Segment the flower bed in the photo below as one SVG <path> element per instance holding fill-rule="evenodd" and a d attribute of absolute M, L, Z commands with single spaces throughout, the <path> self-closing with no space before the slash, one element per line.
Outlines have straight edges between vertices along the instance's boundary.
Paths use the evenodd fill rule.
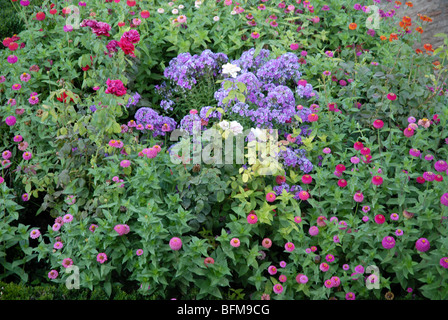
<path fill-rule="evenodd" d="M 3 269 L 0 280 L 28 284 L 69 284 L 72 280 L 91 292 L 101 287 L 109 298 L 117 286 L 150 299 L 315 299 L 447 299 L 448 291 L 447 192 L 447 55 L 448 37 L 440 33 L 445 45 L 435 49 L 429 43 L 416 50 L 412 47 L 432 19 L 427 16 L 396 18 L 413 4 L 396 1 L 394 11 L 376 11 L 381 1 L 217 1 L 196 1 L 192 3 L 118 0 L 73 3 L 44 1 L 41 7 L 25 0 L 12 2 L 27 29 L 2 40 L 0 55 L 0 124 L 2 164 L 0 175 L 0 263 Z"/>

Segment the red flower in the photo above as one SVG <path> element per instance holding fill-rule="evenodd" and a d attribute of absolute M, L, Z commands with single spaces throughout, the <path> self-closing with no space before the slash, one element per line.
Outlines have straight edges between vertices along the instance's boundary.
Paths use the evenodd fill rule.
<path fill-rule="evenodd" d="M 346 169 L 345 165 L 341 164 L 337 164 L 339 165 L 336 165 L 336 171 L 340 172 L 341 173 L 345 171 Z"/>
<path fill-rule="evenodd" d="M 420 176 L 416 178 L 416 180 L 419 184 L 423 184 L 425 181 L 425 179 L 421 176 Z"/>
<path fill-rule="evenodd" d="M 14 51 L 16 51 L 18 49 L 19 45 L 15 42 L 10 42 L 8 46 L 9 50 Z"/>
<path fill-rule="evenodd" d="M 372 179 L 372 183 L 375 185 L 381 185 L 383 182 L 383 178 L 380 176 L 374 176 Z"/>
<path fill-rule="evenodd" d="M 136 5 L 136 1 L 134 0 L 127 0 L 127 5 L 131 7 L 132 7 Z"/>
<path fill-rule="evenodd" d="M 392 93 L 390 93 L 387 95 L 387 99 L 391 100 L 392 101 L 396 100 L 397 98 L 396 94 Z"/>
<path fill-rule="evenodd" d="M 68 96 L 64 91 L 61 96 L 57 97 L 57 100 L 61 102 L 67 103 L 67 98 Z M 70 98 L 70 102 L 74 102 L 73 98 Z"/>
<path fill-rule="evenodd" d="M 312 181 L 313 180 L 311 176 L 307 174 L 305 175 L 303 175 L 302 178 L 302 183 L 306 184 L 310 184 Z"/>
<path fill-rule="evenodd" d="M 280 185 L 281 185 L 281 184 L 286 182 L 286 177 L 281 175 L 277 175 L 276 178 L 276 183 Z"/>
<path fill-rule="evenodd" d="M 43 21 L 44 20 L 46 16 L 44 12 L 38 12 L 36 15 L 36 19 L 39 21 Z"/>
<path fill-rule="evenodd" d="M 374 219 L 377 224 L 383 224 L 385 222 L 385 218 L 384 215 L 381 214 L 377 214 Z"/>
<path fill-rule="evenodd" d="M 127 24 L 124 22 L 118 22 L 118 26 L 121 27 L 125 26 Z"/>
<path fill-rule="evenodd" d="M 370 153 L 370 149 L 366 147 L 363 147 L 360 151 L 361 154 L 366 156 L 367 155 L 371 154 Z"/>
<path fill-rule="evenodd" d="M 378 119 L 373 122 L 373 126 L 377 129 L 381 129 L 384 125 L 384 122 L 382 120 Z"/>
<path fill-rule="evenodd" d="M 118 45 L 123 51 L 126 55 L 129 55 L 134 56 L 134 52 L 135 48 L 134 44 L 130 42 L 127 38 L 122 37 L 118 43 Z"/>
<path fill-rule="evenodd" d="M 122 96 L 126 94 L 127 88 L 125 88 L 121 80 L 112 80 L 108 79 L 106 83 L 108 87 L 105 92 L 107 94 L 112 94 L 116 96 Z"/>
<path fill-rule="evenodd" d="M 358 141 L 354 143 L 354 149 L 357 150 L 361 150 L 364 146 L 362 142 Z"/>
<path fill-rule="evenodd" d="M 347 181 L 345 179 L 341 179 L 339 180 L 338 181 L 338 186 L 343 188 L 344 187 L 348 186 L 347 185 Z"/>
<path fill-rule="evenodd" d="M 48 12 L 52 15 L 58 14 L 57 13 L 57 9 L 52 9 Z"/>
<path fill-rule="evenodd" d="M 142 18 L 143 18 L 145 19 L 150 17 L 150 12 L 147 10 L 142 10 L 140 14 Z"/>

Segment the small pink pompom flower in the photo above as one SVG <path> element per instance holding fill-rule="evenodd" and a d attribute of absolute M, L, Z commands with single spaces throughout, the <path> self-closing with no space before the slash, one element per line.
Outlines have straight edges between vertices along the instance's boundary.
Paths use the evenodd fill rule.
<path fill-rule="evenodd" d="M 237 238 L 232 238 L 230 242 L 231 246 L 235 247 L 235 248 L 240 246 L 240 244 L 241 244 L 239 239 Z"/>
<path fill-rule="evenodd" d="M 262 242 L 262 246 L 267 249 L 269 249 L 272 245 L 272 240 L 268 238 L 264 238 Z"/>
<path fill-rule="evenodd" d="M 276 197 L 275 193 L 271 192 L 269 192 L 266 196 L 266 201 L 271 202 L 275 201 Z"/>
<path fill-rule="evenodd" d="M 285 250 L 289 252 L 291 252 L 295 249 L 295 245 L 291 242 L 287 242 L 284 247 L 285 247 Z"/>
<path fill-rule="evenodd" d="M 382 246 L 386 249 L 391 249 L 395 246 L 395 242 L 396 243 L 394 238 L 390 236 L 387 236 L 383 238 L 382 242 Z"/>
<path fill-rule="evenodd" d="M 169 245 L 172 250 L 177 251 L 181 249 L 182 245 L 182 241 L 181 239 L 177 237 L 174 237 L 169 241 Z"/>
<path fill-rule="evenodd" d="M 250 214 L 249 214 L 247 218 L 247 222 L 250 224 L 256 224 L 258 220 L 258 218 L 256 214 L 252 213 Z"/>
<path fill-rule="evenodd" d="M 129 167 L 130 165 L 130 161 L 128 160 L 123 160 L 120 162 L 120 166 L 124 168 Z"/>
<path fill-rule="evenodd" d="M 283 292 L 283 286 L 280 284 L 275 284 L 273 288 L 273 291 L 277 294 L 279 294 Z"/>
<path fill-rule="evenodd" d="M 309 230 L 309 234 L 312 236 L 315 236 L 319 234 L 319 228 L 315 226 L 311 226 Z"/>

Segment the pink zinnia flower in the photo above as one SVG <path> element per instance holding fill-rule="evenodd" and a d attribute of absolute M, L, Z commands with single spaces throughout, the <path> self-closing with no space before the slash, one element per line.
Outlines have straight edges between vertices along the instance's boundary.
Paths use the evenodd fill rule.
<path fill-rule="evenodd" d="M 342 188 L 347 186 L 347 181 L 344 179 L 339 179 L 338 182 L 337 181 L 339 187 L 343 187 Z"/>
<path fill-rule="evenodd" d="M 354 199 L 357 202 L 362 202 L 364 198 L 363 194 L 361 192 L 357 192 L 356 194 L 355 192 Z"/>
<path fill-rule="evenodd" d="M 337 287 L 339 286 L 341 282 L 339 277 L 335 276 L 332 276 L 334 277 L 330 277 L 332 278 L 330 279 L 333 285 L 333 287 Z"/>
<path fill-rule="evenodd" d="M 324 262 L 320 264 L 319 269 L 323 272 L 327 272 L 329 269 L 329 265 L 326 263 Z"/>
<path fill-rule="evenodd" d="M 307 184 L 308 184 L 312 183 L 312 179 L 313 180 L 311 176 L 312 175 L 306 174 L 302 176 L 302 183 Z"/>
<path fill-rule="evenodd" d="M 129 167 L 130 165 L 130 161 L 128 160 L 123 160 L 120 162 L 120 166 L 124 168 Z"/>
<path fill-rule="evenodd" d="M 11 158 L 12 154 L 11 151 L 7 150 L 3 152 L 2 155 L 3 159 L 7 159 L 6 160 Z"/>
<path fill-rule="evenodd" d="M 386 249 L 391 249 L 395 246 L 395 242 L 396 243 L 394 238 L 390 236 L 387 236 L 383 238 L 382 242 L 382 246 Z"/>
<path fill-rule="evenodd" d="M 273 288 L 273 291 L 277 294 L 279 294 L 283 292 L 283 286 L 280 284 L 275 284 Z"/>
<path fill-rule="evenodd" d="M 248 215 L 247 218 L 247 222 L 250 224 L 256 224 L 258 220 L 257 215 L 253 213 L 252 213 Z"/>
<path fill-rule="evenodd" d="M 97 256 L 97 261 L 101 263 L 102 264 L 108 260 L 107 257 L 108 256 L 104 253 L 99 253 Z"/>
<path fill-rule="evenodd" d="M 97 228 L 99 227 L 95 224 L 91 224 L 89 228 L 90 231 L 93 232 L 97 229 L 95 228 Z"/>
<path fill-rule="evenodd" d="M 277 268 L 274 266 L 269 266 L 268 269 L 268 273 L 271 275 L 275 275 L 277 272 Z"/>
<path fill-rule="evenodd" d="M 169 244 L 170 248 L 175 251 L 177 251 L 181 249 L 182 245 L 182 241 L 181 239 L 177 237 L 174 237 L 170 239 Z"/>
<path fill-rule="evenodd" d="M 303 190 L 304 191 L 300 191 L 299 194 L 299 198 L 304 201 L 306 201 L 310 196 L 308 192 Z"/>
<path fill-rule="evenodd" d="M 291 252 L 295 249 L 295 245 L 291 242 L 287 242 L 284 247 L 286 251 Z"/>
<path fill-rule="evenodd" d="M 448 193 L 444 193 L 441 197 L 440 200 L 441 204 L 445 205 L 443 206 L 448 206 Z"/>
<path fill-rule="evenodd" d="M 129 233 L 130 229 L 128 225 L 124 224 L 119 224 L 115 226 L 114 229 L 117 233 L 121 236 L 125 234 Z"/>
<path fill-rule="evenodd" d="M 240 240 L 237 238 L 232 238 L 230 242 L 231 246 L 235 247 L 239 247 L 240 245 Z"/>
<path fill-rule="evenodd" d="M 444 257 L 440 259 L 440 264 L 443 268 L 448 269 L 448 257 Z"/>
<path fill-rule="evenodd" d="M 30 160 L 32 157 L 32 153 L 27 151 L 28 152 L 24 152 L 22 157 L 23 157 L 24 160 Z"/>
<path fill-rule="evenodd" d="M 14 135 L 13 141 L 16 142 L 21 142 L 23 139 L 24 138 L 20 135 L 16 135 L 15 137 Z"/>
<path fill-rule="evenodd" d="M 297 43 L 293 43 L 290 45 L 290 49 L 296 51 L 294 50 L 298 50 L 299 46 Z"/>
<path fill-rule="evenodd" d="M 331 279 L 327 279 L 324 283 L 324 286 L 327 288 L 332 288 L 333 286 L 333 281 L 332 283 Z"/>
<path fill-rule="evenodd" d="M 73 220 L 73 216 L 70 214 L 65 214 L 63 217 L 63 222 L 65 223 L 69 223 Z"/>
<path fill-rule="evenodd" d="M 375 215 L 375 219 L 374 217 L 376 223 L 379 224 L 383 224 L 385 222 L 385 218 L 384 215 L 380 214 Z"/>
<path fill-rule="evenodd" d="M 331 254 L 327 254 L 325 258 L 327 262 L 331 263 L 332 262 L 335 260 L 334 256 Z"/>
<path fill-rule="evenodd" d="M 429 250 L 430 248 L 430 242 L 425 238 L 421 238 L 417 240 L 415 244 L 415 248 L 420 252 L 425 252 Z"/>
<path fill-rule="evenodd" d="M 63 248 L 63 243 L 59 241 L 57 241 L 54 245 L 54 249 L 59 249 Z"/>
<path fill-rule="evenodd" d="M 309 230 L 309 234 L 312 236 L 315 236 L 319 234 L 319 228 L 315 226 L 311 226 Z"/>
<path fill-rule="evenodd" d="M 347 301 L 348 300 L 354 300 L 356 299 L 356 295 L 352 292 L 348 292 L 345 297 Z"/>
<path fill-rule="evenodd" d="M 327 226 L 326 225 L 325 219 L 326 220 L 328 219 L 324 216 L 319 216 L 317 219 L 317 225 L 321 227 Z"/>
<path fill-rule="evenodd" d="M 63 267 L 67 268 L 72 265 L 73 265 L 73 260 L 70 258 L 65 258 L 64 260 L 63 258 L 62 265 Z"/>
<path fill-rule="evenodd" d="M 266 196 L 266 201 L 271 202 L 275 201 L 276 197 L 275 193 L 271 192 L 269 192 Z"/>
<path fill-rule="evenodd" d="M 362 142 L 358 141 L 354 143 L 354 149 L 358 151 L 362 149 L 363 147 L 364 149 L 364 146 Z"/>
<path fill-rule="evenodd" d="M 38 229 L 34 229 L 30 232 L 30 236 L 33 240 L 34 239 L 38 238 L 41 234 L 39 230 Z"/>
<path fill-rule="evenodd" d="M 421 153 L 420 150 L 419 150 L 415 148 L 411 148 L 409 152 L 410 155 L 414 157 L 420 157 Z"/>
<path fill-rule="evenodd" d="M 403 130 L 403 134 L 407 137 L 410 137 L 414 135 L 415 131 L 412 127 L 409 126 Z"/>
<path fill-rule="evenodd" d="M 264 238 L 262 242 L 262 246 L 267 249 L 268 249 L 272 246 L 272 242 L 271 239 L 267 238 Z"/>
<path fill-rule="evenodd" d="M 17 91 L 21 89 L 22 88 L 21 84 L 17 83 L 12 85 L 12 90 Z"/>
<path fill-rule="evenodd" d="M 373 122 L 373 126 L 377 129 L 381 129 L 384 125 L 384 122 L 382 120 L 378 119 Z"/>
<path fill-rule="evenodd" d="M 440 161 L 435 162 L 434 167 L 437 170 L 435 171 L 441 172 L 446 171 L 448 169 L 448 165 L 446 161 L 442 160 L 438 160 Z"/>
<path fill-rule="evenodd" d="M 22 196 L 22 200 L 25 201 L 29 201 L 29 194 L 28 193 L 24 193 Z"/>
<path fill-rule="evenodd" d="M 48 274 L 48 278 L 51 279 L 56 279 L 58 276 L 58 271 L 56 270 L 51 270 Z"/>
<path fill-rule="evenodd" d="M 383 182 L 383 178 L 380 176 L 374 176 L 372 179 L 372 183 L 375 185 L 381 185 Z"/>
<path fill-rule="evenodd" d="M 8 126 L 12 126 L 16 124 L 16 120 L 15 116 L 8 116 L 7 118 L 6 116 L 5 122 Z"/>
<path fill-rule="evenodd" d="M 204 264 L 208 267 L 209 264 L 214 264 L 214 262 L 215 262 L 213 258 L 209 257 L 208 257 L 204 259 Z"/>

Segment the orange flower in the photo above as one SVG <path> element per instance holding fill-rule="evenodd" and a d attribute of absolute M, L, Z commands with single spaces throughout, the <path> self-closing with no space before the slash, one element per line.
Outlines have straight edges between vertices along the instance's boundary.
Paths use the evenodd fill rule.
<path fill-rule="evenodd" d="M 349 25 L 349 29 L 354 30 L 357 28 L 357 24 L 355 23 L 350 23 Z"/>
<path fill-rule="evenodd" d="M 413 3 L 411 2 L 407 2 L 404 4 L 411 8 L 413 7 Z"/>
<path fill-rule="evenodd" d="M 424 46 L 423 46 L 426 51 L 434 51 L 431 44 L 424 44 Z"/>
<path fill-rule="evenodd" d="M 400 1 L 395 1 L 395 4 L 399 6 L 402 4 Z"/>
<path fill-rule="evenodd" d="M 380 39 L 384 41 L 385 39 L 386 41 L 387 37 L 383 35 L 382 36 L 381 34 Z"/>
<path fill-rule="evenodd" d="M 419 27 L 418 26 L 415 30 L 421 34 L 423 33 L 423 28 Z"/>
<path fill-rule="evenodd" d="M 402 20 L 402 21 L 408 25 L 412 25 L 411 24 L 412 19 L 408 16 L 404 16 Z"/>
<path fill-rule="evenodd" d="M 417 49 L 415 50 L 417 54 L 421 54 L 424 52 L 420 49 Z"/>
<path fill-rule="evenodd" d="M 391 33 L 389 39 L 390 43 L 391 42 L 394 40 L 398 40 L 398 35 L 395 33 Z"/>

